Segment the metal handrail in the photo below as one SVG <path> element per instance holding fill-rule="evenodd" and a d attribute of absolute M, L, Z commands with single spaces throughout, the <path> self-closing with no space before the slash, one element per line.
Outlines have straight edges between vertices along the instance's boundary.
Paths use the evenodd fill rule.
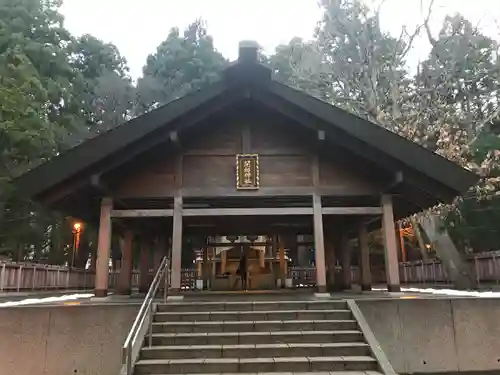
<path fill-rule="evenodd" d="M 167 296 L 167 292 L 169 284 L 169 262 L 167 257 L 163 257 L 162 261 L 148 291 L 136 317 L 122 348 L 122 375 L 132 375 L 133 367 L 138 357 L 140 349 L 144 340 L 146 333 L 145 328 L 148 328 L 148 345 L 152 347 L 152 328 L 153 318 L 156 307 L 154 303 L 154 299 L 157 293 L 162 280 L 164 280 L 164 291 L 163 298 L 165 304 Z"/>

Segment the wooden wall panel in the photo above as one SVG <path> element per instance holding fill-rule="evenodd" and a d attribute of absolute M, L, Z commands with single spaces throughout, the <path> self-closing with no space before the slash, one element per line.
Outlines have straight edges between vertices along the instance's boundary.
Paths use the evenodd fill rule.
<path fill-rule="evenodd" d="M 236 164 L 236 158 L 234 155 L 224 156 L 209 156 L 185 155 L 183 162 L 183 187 L 200 187 L 235 186 L 236 182 L 235 172 Z"/>
<path fill-rule="evenodd" d="M 369 180 L 363 177 L 363 170 L 350 169 L 347 165 L 337 162 L 333 159 L 322 156 L 319 157 L 319 181 L 321 186 L 330 186 L 343 187 L 347 189 L 352 188 L 362 188 L 366 187 L 367 190 L 375 190 L 376 188 Z"/>
<path fill-rule="evenodd" d="M 286 155 L 303 155 L 307 153 L 307 149 L 304 144 L 304 138 L 289 129 L 287 130 L 286 124 L 260 123 L 262 124 L 251 124 L 251 151 L 258 154 L 267 155 L 281 154 Z"/>
<path fill-rule="evenodd" d="M 175 187 L 175 175 L 167 173 L 155 173 L 147 171 L 149 172 L 133 174 L 123 181 L 114 191 L 115 196 L 120 197 L 161 197 L 165 196 L 166 192 Z"/>
<path fill-rule="evenodd" d="M 308 156 L 259 156 L 260 168 L 260 185 L 263 187 L 291 187 L 312 186 L 312 181 L 310 159 Z"/>
<path fill-rule="evenodd" d="M 141 170 L 132 171 L 123 179 L 114 183 L 115 187 L 113 191 L 116 197 L 161 197 L 165 196 L 165 192 L 170 190 L 176 186 L 175 171 L 175 157 L 168 157 L 166 155 L 164 159 L 148 166 L 144 166 Z"/>
<path fill-rule="evenodd" d="M 234 154 L 242 152 L 242 126 L 237 123 L 232 123 L 220 124 L 214 123 L 211 129 L 207 130 L 207 129 L 196 137 L 186 141 L 183 146 L 187 154 L 227 154 Z"/>

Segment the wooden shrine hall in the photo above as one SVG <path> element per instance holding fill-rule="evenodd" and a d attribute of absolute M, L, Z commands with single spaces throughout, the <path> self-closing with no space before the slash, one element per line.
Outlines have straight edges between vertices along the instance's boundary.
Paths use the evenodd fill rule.
<path fill-rule="evenodd" d="M 241 42 L 239 50 L 239 58 L 224 71 L 219 81 L 162 106 L 82 143 L 19 177 L 14 183 L 28 196 L 52 208 L 95 225 L 98 230 L 95 296 L 104 296 L 108 294 L 109 261 L 112 236 L 123 238 L 121 273 L 118 286 L 121 291 L 130 292 L 133 241 L 139 241 L 142 247 L 160 246 L 171 261 L 171 290 L 176 293 L 181 287 L 181 264 L 183 252 L 228 247 L 221 239 L 246 237 L 249 241 L 240 243 L 241 249 L 259 247 L 264 249 L 249 257 L 247 264 L 253 267 L 250 276 L 261 275 L 256 288 L 277 285 L 264 275 L 270 273 L 280 280 L 286 270 L 283 250 L 288 239 L 301 235 L 312 235 L 317 290 L 322 293 L 338 281 L 332 275 L 335 262 L 341 258 L 344 269 L 349 267 L 349 240 L 359 239 L 362 287 L 367 291 L 371 287 L 370 260 L 367 232 L 383 228 L 386 282 L 390 291 L 400 290 L 395 221 L 443 202 L 450 202 L 476 182 L 477 176 L 440 156 L 375 124 L 285 85 L 273 79 L 271 70 L 258 62 L 258 48 L 254 42 Z M 238 253 L 223 265 L 224 251 L 215 251 L 214 274 L 227 274 L 230 279 L 237 271 Z M 201 254 L 195 267 L 206 268 L 209 256 Z M 219 282 L 218 289 L 230 288 L 230 283 Z M 196 245 L 187 244 L 186 238 L 195 238 Z M 258 235 L 264 240 L 253 244 Z"/>

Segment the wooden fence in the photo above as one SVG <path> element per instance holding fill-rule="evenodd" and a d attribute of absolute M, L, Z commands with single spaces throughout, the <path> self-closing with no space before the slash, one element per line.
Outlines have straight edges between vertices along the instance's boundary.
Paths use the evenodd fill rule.
<path fill-rule="evenodd" d="M 67 267 L 38 264 L 0 262 L 0 292 L 17 292 L 34 290 L 38 291 L 45 290 L 90 290 L 94 288 L 94 271 L 74 269 L 70 271 Z M 438 259 L 430 261 L 416 261 L 400 263 L 400 276 L 402 284 L 449 284 L 450 280 L 444 267 Z M 484 284 L 500 284 L 500 252 L 491 252 L 469 256 L 468 261 L 479 285 Z M 295 287 L 301 288 L 315 286 L 316 272 L 315 267 L 291 267 L 289 274 Z M 196 273 L 194 269 L 183 269 L 181 276 L 181 287 L 188 290 L 195 288 L 196 278 Z M 383 267 L 372 267 L 372 278 L 374 284 L 385 283 L 385 273 Z M 119 271 L 110 271 L 109 288 L 113 289 L 116 284 Z M 359 271 L 358 267 L 351 267 L 351 282 L 356 283 L 359 279 Z M 132 287 L 139 287 L 139 273 L 134 270 L 132 278 Z M 342 272 L 338 266 L 336 272 Z"/>
<path fill-rule="evenodd" d="M 416 261 L 400 263 L 400 279 L 402 284 L 452 284 L 443 264 L 438 260 L 431 260 L 429 261 Z M 469 256 L 467 259 L 476 279 L 478 285 L 485 284 L 500 284 L 500 252 L 490 252 Z M 316 275 L 316 269 L 313 267 L 291 267 L 290 274 L 293 280 L 293 285 L 299 287 L 309 287 L 315 285 Z M 383 267 L 372 267 L 372 282 L 375 284 L 381 284 L 385 283 L 385 271 Z M 351 283 L 358 283 L 360 279 L 359 271 L 358 267 L 351 267 Z M 340 267 L 337 267 L 336 272 L 341 272 Z"/>
<path fill-rule="evenodd" d="M 30 291 L 59 290 L 92 290 L 94 286 L 95 272 L 90 270 L 76 269 L 69 270 L 66 266 L 55 266 L 40 264 L 0 262 L 0 292 L 21 292 Z M 119 272 L 110 270 L 109 286 L 111 290 L 116 284 Z M 139 275 L 138 271 L 133 271 L 132 278 L 132 286 L 136 288 L 139 284 Z"/>

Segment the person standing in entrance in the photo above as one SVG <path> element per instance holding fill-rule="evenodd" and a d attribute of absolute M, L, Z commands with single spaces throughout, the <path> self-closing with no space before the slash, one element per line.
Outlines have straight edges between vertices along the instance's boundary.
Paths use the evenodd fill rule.
<path fill-rule="evenodd" d="M 240 275 L 241 279 L 242 289 L 246 291 L 247 291 L 247 261 L 246 252 L 247 251 L 243 250 L 243 253 L 240 259 L 239 266 L 237 273 Z"/>

